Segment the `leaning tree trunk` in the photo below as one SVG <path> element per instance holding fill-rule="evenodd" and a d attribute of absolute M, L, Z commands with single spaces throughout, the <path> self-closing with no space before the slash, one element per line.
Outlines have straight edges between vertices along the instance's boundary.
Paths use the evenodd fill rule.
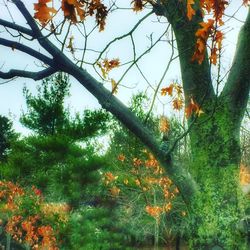
<path fill-rule="evenodd" d="M 213 249 L 222 249 L 229 250 L 246 249 L 244 236 L 240 234 L 236 228 L 239 221 L 242 217 L 242 208 L 240 200 L 241 193 L 239 189 L 240 138 L 240 126 L 247 103 L 249 93 L 250 79 L 248 71 L 250 66 L 250 13 L 239 35 L 238 43 L 234 61 L 229 74 L 227 82 L 220 96 L 214 90 L 211 78 L 211 72 L 208 57 L 206 54 L 204 61 L 200 64 L 191 60 L 195 50 L 196 38 L 195 33 L 200 26 L 199 23 L 203 22 L 203 17 L 197 0 L 195 7 L 196 13 L 190 22 L 187 17 L 185 1 L 167 0 L 169 1 L 160 1 L 154 8 L 156 14 L 166 17 L 171 24 L 175 34 L 179 55 L 186 105 L 190 103 L 192 97 L 200 106 L 204 112 L 199 118 L 189 117 L 192 158 L 190 170 L 201 190 L 191 202 L 192 212 L 192 228 L 189 242 L 192 249 L 202 249 L 206 250 Z"/>

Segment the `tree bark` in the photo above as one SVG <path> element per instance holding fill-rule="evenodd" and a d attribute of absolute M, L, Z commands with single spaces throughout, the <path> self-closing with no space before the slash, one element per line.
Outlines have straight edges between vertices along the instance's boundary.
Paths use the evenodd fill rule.
<path fill-rule="evenodd" d="M 190 61 L 195 50 L 196 37 L 195 35 L 200 23 L 203 19 L 198 6 L 199 1 L 195 2 L 196 13 L 190 22 L 187 17 L 185 1 L 167 0 L 169 1 L 162 1 L 154 6 L 156 14 L 165 16 L 171 24 L 175 34 L 179 55 L 186 105 L 188 105 L 191 97 L 200 105 L 205 113 L 198 117 L 191 116 L 188 123 L 192 126 L 190 132 L 190 140 L 192 155 L 192 160 L 189 168 L 193 177 L 200 187 L 200 191 L 196 196 L 192 203 L 193 209 L 192 219 L 193 223 L 190 238 L 190 245 L 191 249 L 233 249 L 246 249 L 246 243 L 243 236 L 237 232 L 236 226 L 242 215 L 242 209 L 240 200 L 241 192 L 239 188 L 240 141 L 240 126 L 246 107 L 249 94 L 250 82 L 249 72 L 250 64 L 250 13 L 240 32 L 238 42 L 235 58 L 227 82 L 221 95 L 216 97 L 212 84 L 209 61 L 207 54 L 200 66 L 197 62 Z"/>

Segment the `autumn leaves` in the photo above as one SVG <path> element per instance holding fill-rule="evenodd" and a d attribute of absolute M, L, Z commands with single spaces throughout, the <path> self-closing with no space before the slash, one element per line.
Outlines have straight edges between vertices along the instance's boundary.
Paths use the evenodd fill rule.
<path fill-rule="evenodd" d="M 146 150 L 142 150 L 143 153 L 142 158 L 135 157 L 133 158 L 125 156 L 124 154 L 120 154 L 117 158 L 124 169 L 128 168 L 127 170 L 118 172 L 109 172 L 103 173 L 103 182 L 112 197 L 116 199 L 120 198 L 124 202 L 126 200 L 126 194 L 128 190 L 133 190 L 134 194 L 144 198 L 143 201 L 143 210 L 150 216 L 151 216 L 157 220 L 165 213 L 169 213 L 172 209 L 179 195 L 179 190 L 165 174 L 165 172 L 153 155 Z M 182 216 L 186 216 L 186 212 L 181 210 L 180 215 Z M 154 198 L 157 193 L 159 199 L 157 203 Z M 129 198 L 127 200 L 129 203 Z"/>
<path fill-rule="evenodd" d="M 59 208 L 56 203 L 53 205 L 44 203 L 41 191 L 34 187 L 25 190 L 13 182 L 7 181 L 0 181 L 0 226 L 17 242 L 31 247 L 28 249 L 43 249 L 58 250 L 56 235 L 58 233 L 58 229 L 68 218 L 67 212 L 68 207 L 59 205 Z"/>
<path fill-rule="evenodd" d="M 210 56 L 209 58 L 211 63 L 215 65 L 217 64 L 217 60 L 219 56 L 223 38 L 223 33 L 218 29 L 224 24 L 222 18 L 224 14 L 227 4 L 228 6 L 228 1 L 222 0 L 200 0 L 199 3 L 199 7 L 201 11 L 203 16 L 206 14 L 212 15 L 213 18 L 199 23 L 200 27 L 195 34 L 197 38 L 196 42 L 195 51 L 192 58 L 192 61 L 196 61 L 200 64 L 202 63 L 205 57 L 207 47 L 210 48 Z M 194 0 L 187 0 L 187 18 L 191 21 L 196 12 L 194 8 L 195 2 Z M 208 41 L 209 37 L 211 41 L 208 47 Z"/>
<path fill-rule="evenodd" d="M 182 87 L 178 84 L 179 83 L 174 82 L 167 87 L 162 88 L 161 91 L 161 95 L 164 96 L 168 95 L 168 96 L 172 97 L 172 101 L 173 109 L 176 110 L 180 111 L 184 106 L 184 100 Z M 199 106 L 194 100 L 191 96 L 188 106 L 186 104 L 185 111 L 186 118 L 188 118 L 193 114 L 199 116 L 203 113 L 204 113 Z"/>
<path fill-rule="evenodd" d="M 52 7 L 48 7 L 47 4 L 49 2 L 51 2 L 51 0 L 39 0 L 39 2 L 34 4 L 34 9 L 35 11 L 34 18 L 39 20 L 39 21 L 44 27 L 47 23 L 47 22 L 51 20 L 54 14 L 56 14 L 57 11 Z"/>
<path fill-rule="evenodd" d="M 87 16 L 91 16 L 95 15 L 95 18 L 100 31 L 104 30 L 105 22 L 108 11 L 107 12 L 107 7 L 103 4 L 101 0 L 80 1 L 78 0 L 65 0 L 59 1 L 60 5 L 57 10 L 54 6 L 49 7 L 47 4 L 51 3 L 54 5 L 54 1 L 50 0 L 38 0 L 38 3 L 34 3 L 34 9 L 35 11 L 34 18 L 37 19 L 44 27 L 58 12 L 62 11 L 65 18 L 72 22 L 72 23 L 76 23 L 84 20 Z"/>

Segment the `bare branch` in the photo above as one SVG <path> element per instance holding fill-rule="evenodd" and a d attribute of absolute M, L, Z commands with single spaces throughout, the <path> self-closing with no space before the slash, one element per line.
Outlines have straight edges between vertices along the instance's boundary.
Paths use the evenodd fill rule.
<path fill-rule="evenodd" d="M 149 110 L 144 121 L 144 123 L 146 123 L 148 119 L 149 118 L 154 106 L 155 101 L 160 87 L 169 69 L 172 62 L 177 58 L 178 58 L 178 56 L 174 57 L 174 53 L 173 40 L 173 33 L 172 35 L 172 42 L 171 55 L 165 70 L 164 71 L 164 72 L 154 92 L 153 99 Z"/>
<path fill-rule="evenodd" d="M 58 70 L 54 68 L 49 67 L 51 68 L 48 68 L 38 72 L 34 72 L 22 70 L 17 70 L 13 69 L 8 72 L 4 72 L 0 71 L 0 78 L 5 79 L 11 79 L 15 77 L 20 77 L 29 78 L 35 80 L 35 81 L 40 80 L 53 74 Z"/>
<path fill-rule="evenodd" d="M 0 25 L 6 27 L 6 28 L 10 28 L 24 34 L 28 35 L 32 37 L 34 37 L 34 35 L 32 31 L 32 30 L 29 29 L 22 26 L 18 25 L 14 23 L 9 22 L 2 19 L 0 19 Z"/>
<path fill-rule="evenodd" d="M 16 50 L 15 49 L 23 52 L 33 57 L 34 57 L 48 65 L 52 66 L 51 67 L 55 66 L 55 65 L 54 61 L 50 58 L 31 48 L 27 46 L 17 42 L 9 40 L 2 38 L 0 38 L 0 45 L 2 45 L 10 48 L 14 50 Z"/>
<path fill-rule="evenodd" d="M 153 12 L 151 11 L 138 21 L 134 27 L 127 33 L 121 36 L 115 38 L 107 44 L 100 54 L 96 60 L 96 62 L 95 63 L 99 61 L 101 58 L 104 52 L 115 42 L 125 38 L 132 35 L 134 32 L 143 21 L 151 15 L 152 15 Z"/>
<path fill-rule="evenodd" d="M 230 106 L 231 110 L 236 112 L 235 115 L 243 118 L 244 113 L 247 103 L 249 97 L 250 85 L 249 71 L 250 65 L 250 41 L 249 43 L 250 37 L 250 8 L 246 20 L 244 25 L 243 25 L 239 34 L 236 52 L 231 69 L 229 73 L 227 82 L 221 94 L 221 97 L 227 99 Z M 238 110 L 242 110 L 239 113 Z"/>

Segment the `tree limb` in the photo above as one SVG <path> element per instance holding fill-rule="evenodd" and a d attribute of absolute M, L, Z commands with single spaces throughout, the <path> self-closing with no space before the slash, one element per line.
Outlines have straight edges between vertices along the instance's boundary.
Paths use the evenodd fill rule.
<path fill-rule="evenodd" d="M 249 96 L 250 86 L 250 79 L 249 75 L 250 69 L 250 8 L 248 11 L 248 15 L 245 22 L 240 31 L 237 44 L 235 56 L 233 62 L 228 78 L 227 82 L 221 94 L 221 97 L 227 99 L 228 103 L 235 116 L 240 117 L 239 121 L 243 118 Z"/>
<path fill-rule="evenodd" d="M 17 42 L 9 40 L 2 38 L 0 38 L 0 45 L 11 48 L 12 50 L 16 50 L 15 49 L 23 52 L 31 56 L 36 58 L 41 61 L 53 67 L 54 66 L 55 66 L 53 59 L 51 59 L 48 57 L 33 49 L 27 46 Z"/>
<path fill-rule="evenodd" d="M 2 19 L 0 19 L 0 25 L 6 27 L 6 28 L 10 28 L 19 32 L 30 36 L 33 37 L 33 35 L 34 35 L 32 30 L 29 29 L 22 26 L 18 25 L 14 23 L 9 22 Z"/>
<path fill-rule="evenodd" d="M 56 64 L 55 68 L 70 74 L 78 80 L 91 94 L 95 96 L 103 108 L 110 112 L 144 143 L 155 156 L 166 170 L 166 172 L 179 189 L 184 201 L 188 204 L 197 190 L 196 184 L 186 169 L 179 166 L 174 166 L 170 156 L 160 149 L 160 144 L 152 134 L 133 113 L 99 82 L 95 79 L 85 70 L 78 67 L 53 44 L 47 38 L 43 36 L 39 28 L 36 24 L 33 18 L 28 11 L 22 1 L 18 0 L 13 0 L 19 10 L 25 18 L 28 24 L 32 30 L 36 38 L 42 47 L 53 56 L 53 60 L 46 58 L 41 58 L 42 62 L 46 60 L 48 64 L 53 66 L 52 62 Z M 16 43 L 17 47 L 21 50 L 36 57 L 40 57 L 40 53 L 34 54 L 33 50 L 29 49 L 23 45 Z M 6 41 L 4 45 L 11 47 L 13 46 L 13 42 L 6 45 Z M 3 43 L 4 39 L 0 39 L 0 44 Z"/>
<path fill-rule="evenodd" d="M 49 53 L 54 57 L 55 57 L 59 54 L 62 54 L 60 50 L 49 41 L 47 37 L 43 36 L 43 35 L 32 16 L 31 15 L 21 0 L 12 0 L 15 5 L 16 5 L 20 12 L 26 20 L 32 31 L 34 35 L 34 36 L 42 47 Z M 64 57 L 66 57 L 65 55 Z"/>
<path fill-rule="evenodd" d="M 22 70 L 17 70 L 13 69 L 8 72 L 1 72 L 0 70 L 0 78 L 5 79 L 11 79 L 15 77 L 21 77 L 28 78 L 32 79 L 36 81 L 43 79 L 57 72 L 57 69 L 53 68 L 50 67 L 38 72 L 34 72 Z"/>

